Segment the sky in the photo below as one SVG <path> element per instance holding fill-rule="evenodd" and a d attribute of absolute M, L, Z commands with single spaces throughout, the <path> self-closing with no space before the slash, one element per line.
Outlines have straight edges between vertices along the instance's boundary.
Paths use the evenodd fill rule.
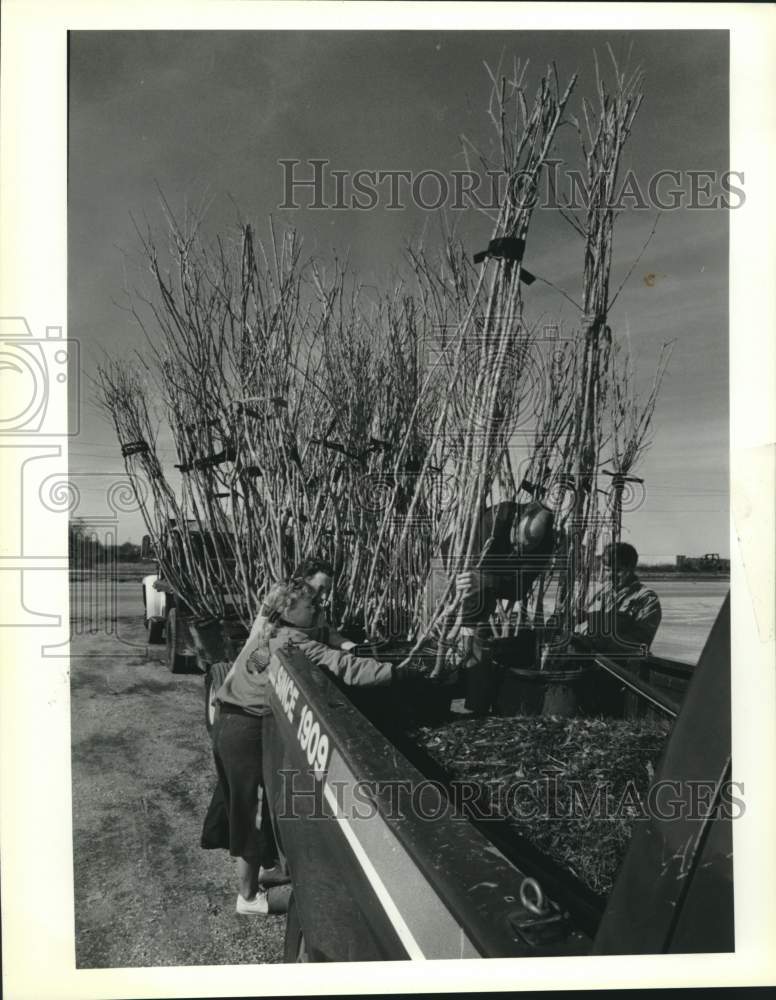
<path fill-rule="evenodd" d="M 579 74 L 572 109 L 594 94 L 594 50 L 606 66 L 606 46 L 644 68 L 644 97 L 622 165 L 633 170 L 643 191 L 657 170 L 679 170 L 686 191 L 691 171 L 726 171 L 728 164 L 728 42 L 726 32 L 681 31 L 599 32 L 127 32 L 71 33 L 69 91 L 69 337 L 81 342 L 81 430 L 70 446 L 70 476 L 123 472 L 112 428 L 89 401 L 89 379 L 102 352 L 117 358 L 143 348 L 143 336 L 124 308 L 123 290 L 140 282 L 133 218 L 162 232 L 159 190 L 176 212 L 208 201 L 205 228 L 211 235 L 246 219 L 265 237 L 270 219 L 299 229 L 307 255 L 347 257 L 364 282 L 383 288 L 401 272 L 408 239 L 439 246 L 447 227 L 473 252 L 487 245 L 491 223 L 475 209 L 427 211 L 402 196 L 403 208 L 388 209 L 387 187 L 374 210 L 285 208 L 282 160 L 299 159 L 301 175 L 310 176 L 309 159 L 328 159 L 328 170 L 435 170 L 447 176 L 463 167 L 461 135 L 487 150 L 493 139 L 487 113 L 490 84 L 485 65 L 511 67 L 514 56 L 528 61 L 532 88 L 548 61 L 556 64 L 561 81 Z M 663 342 L 676 341 L 656 413 L 654 442 L 638 471 L 647 489 L 642 507 L 626 517 L 623 536 L 636 545 L 644 562 L 673 560 L 676 554 L 729 553 L 728 498 L 728 211 L 685 207 L 671 211 L 629 208 L 620 214 L 616 232 L 612 288 L 634 269 L 610 316 L 612 328 L 631 348 L 640 387 L 647 387 Z M 526 251 L 526 267 L 578 298 L 582 268 L 582 244 L 555 211 L 536 211 Z M 574 326 L 576 310 L 557 292 L 538 282 L 525 293 L 527 314 L 538 321 Z M 119 537 L 139 541 L 144 529 L 139 514 L 125 514 Z M 560 133 L 557 156 L 575 164 L 575 135 L 570 127 Z"/>

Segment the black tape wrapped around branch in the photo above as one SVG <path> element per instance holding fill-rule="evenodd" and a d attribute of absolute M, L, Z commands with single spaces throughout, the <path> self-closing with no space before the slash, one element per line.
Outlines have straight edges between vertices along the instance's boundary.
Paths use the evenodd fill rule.
<path fill-rule="evenodd" d="M 486 250 L 474 254 L 473 259 L 475 264 L 481 263 L 487 258 L 502 259 L 506 261 L 509 274 L 514 263 L 522 261 L 525 248 L 525 240 L 513 237 L 499 237 L 491 239 Z M 524 284 L 531 285 L 536 279 L 532 273 L 521 267 L 520 279 Z"/>
<path fill-rule="evenodd" d="M 137 441 L 124 444 L 121 447 L 121 453 L 124 458 L 133 456 L 139 454 L 147 454 L 149 450 L 148 444 L 144 441 Z"/>
<path fill-rule="evenodd" d="M 237 458 L 237 448 L 233 445 L 229 445 L 221 451 L 212 455 L 194 459 L 193 462 L 177 464 L 174 466 L 182 472 L 189 472 L 193 470 L 201 470 L 220 465 L 226 462 L 234 462 Z"/>

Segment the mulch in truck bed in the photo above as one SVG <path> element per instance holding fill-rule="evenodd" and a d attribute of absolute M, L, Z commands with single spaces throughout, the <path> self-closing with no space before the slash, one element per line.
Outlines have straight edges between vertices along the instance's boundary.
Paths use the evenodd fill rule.
<path fill-rule="evenodd" d="M 466 717 L 434 726 L 415 727 L 411 737 L 454 781 L 477 786 L 479 794 L 476 809 L 480 815 L 504 818 L 519 834 L 594 891 L 604 895 L 610 891 L 636 823 L 645 817 L 645 800 L 670 728 L 664 722 L 578 717 L 519 716 L 515 717 Z"/>

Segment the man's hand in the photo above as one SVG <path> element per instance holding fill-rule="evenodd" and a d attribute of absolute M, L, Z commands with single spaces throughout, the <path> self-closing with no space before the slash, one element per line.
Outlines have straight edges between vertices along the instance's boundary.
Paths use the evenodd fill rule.
<path fill-rule="evenodd" d="M 345 640 L 339 646 L 340 650 L 345 651 L 349 651 L 355 648 L 357 644 L 349 640 Z"/>
<path fill-rule="evenodd" d="M 421 650 L 408 656 L 394 667 L 396 678 L 419 677 L 430 679 L 438 679 L 434 676 L 435 666 L 435 656 L 427 650 Z M 448 673 L 443 662 L 440 677 Z"/>
<path fill-rule="evenodd" d="M 440 671 L 436 670 L 436 658 L 430 655 L 428 651 L 424 653 L 420 652 L 406 658 L 394 667 L 396 679 L 410 677 L 421 677 L 434 682 L 442 682 L 453 675 L 459 667 L 459 661 L 456 655 L 457 650 L 455 646 L 451 646 L 446 652 L 440 664 Z"/>
<path fill-rule="evenodd" d="M 480 573 L 477 569 L 472 570 L 468 570 L 458 574 L 455 581 L 457 598 L 464 600 L 470 596 L 479 592 L 481 583 Z"/>

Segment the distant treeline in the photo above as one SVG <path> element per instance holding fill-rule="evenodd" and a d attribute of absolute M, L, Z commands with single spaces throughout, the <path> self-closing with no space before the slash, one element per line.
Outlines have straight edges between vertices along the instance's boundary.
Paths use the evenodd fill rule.
<path fill-rule="evenodd" d="M 97 529 L 88 523 L 75 520 L 68 525 L 68 557 L 72 568 L 86 567 L 103 562 L 139 562 L 141 558 L 141 546 L 129 541 L 118 544 L 107 544 L 100 539 Z"/>
<path fill-rule="evenodd" d="M 680 565 L 673 563 L 666 563 L 642 565 L 638 566 L 638 574 L 642 576 L 659 575 L 706 575 L 726 577 L 730 575 L 730 560 L 720 560 L 716 563 L 706 563 L 701 559 L 697 560 L 688 560 Z"/>

